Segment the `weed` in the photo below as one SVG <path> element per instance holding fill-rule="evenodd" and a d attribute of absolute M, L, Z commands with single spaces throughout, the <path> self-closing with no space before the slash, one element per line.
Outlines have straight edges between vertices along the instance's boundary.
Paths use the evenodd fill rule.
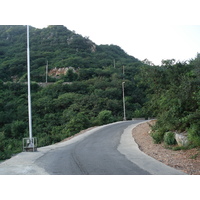
<path fill-rule="evenodd" d="M 197 153 L 191 156 L 190 155 L 190 159 L 196 159 L 198 157 L 199 153 Z"/>

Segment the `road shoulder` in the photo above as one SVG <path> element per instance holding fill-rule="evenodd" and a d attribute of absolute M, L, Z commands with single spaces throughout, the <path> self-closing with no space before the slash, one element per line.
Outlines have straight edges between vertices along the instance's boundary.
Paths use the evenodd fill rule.
<path fill-rule="evenodd" d="M 159 144 L 155 144 L 152 139 L 149 132 L 151 128 L 150 128 L 149 124 L 153 125 L 155 122 L 153 119 L 152 121 L 138 125 L 137 127 L 133 129 L 132 134 L 136 143 L 137 143 L 141 151 L 159 161 L 165 164 L 178 170 L 180 170 L 187 174 L 192 175 L 200 175 L 200 149 L 198 148 L 187 149 L 179 150 L 175 151 L 169 148 L 166 148 L 164 143 Z"/>
<path fill-rule="evenodd" d="M 124 130 L 124 132 L 121 137 L 120 143 L 118 147 L 118 151 L 124 155 L 132 162 L 136 164 L 143 169 L 147 171 L 153 175 L 184 175 L 186 174 L 181 171 L 177 170 L 162 163 L 147 155 L 140 150 L 137 144 L 132 136 L 132 129 L 139 125 L 140 124 L 147 122 L 145 121 L 146 122 L 142 122 L 135 124 L 131 125 Z"/>

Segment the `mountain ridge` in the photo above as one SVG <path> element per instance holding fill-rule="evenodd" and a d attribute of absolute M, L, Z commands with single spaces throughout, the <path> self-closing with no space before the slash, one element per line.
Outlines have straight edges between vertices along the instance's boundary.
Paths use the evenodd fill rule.
<path fill-rule="evenodd" d="M 135 58 L 125 53 L 125 51 L 116 45 L 97 45 L 87 37 L 84 37 L 74 32 L 67 29 L 67 27 L 60 25 L 52 25 L 46 28 L 38 29 L 30 26 L 30 46 L 31 68 L 31 76 L 33 81 L 42 81 L 41 74 L 42 74 L 44 80 L 44 69 L 48 59 L 49 69 L 66 67 L 81 68 L 101 68 L 111 66 L 113 65 L 114 60 L 116 60 L 116 66 L 119 67 L 124 64 L 129 64 L 140 61 Z M 18 76 L 18 81 L 26 72 L 26 26 L 20 25 L 9 25 L 7 26 L 0 26 L 0 79 L 4 81 L 12 80 L 11 76 Z"/>

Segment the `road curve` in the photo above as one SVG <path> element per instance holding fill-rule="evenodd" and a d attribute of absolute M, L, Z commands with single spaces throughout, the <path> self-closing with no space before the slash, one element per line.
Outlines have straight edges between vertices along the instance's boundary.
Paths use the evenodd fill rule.
<path fill-rule="evenodd" d="M 72 144 L 61 147 L 49 152 L 37 160 L 36 163 L 38 166 L 44 169 L 50 174 L 71 175 L 142 175 L 140 174 L 146 175 L 150 173 L 141 168 L 137 165 L 126 158 L 125 155 L 121 154 L 117 149 L 120 142 L 121 136 L 124 131 L 124 129 L 133 124 L 138 123 L 138 121 L 127 121 L 125 122 L 120 122 L 111 124 L 103 127 L 97 130 L 92 134 L 87 137 Z"/>
<path fill-rule="evenodd" d="M 72 175 L 139 175 L 158 174 L 162 175 L 166 174 L 181 175 L 184 173 L 168 166 L 148 156 L 140 151 L 131 134 L 133 128 L 144 121 L 134 120 L 136 121 L 128 121 L 118 122 L 98 127 L 84 133 L 64 142 L 62 142 L 52 145 L 39 148 L 37 152 L 22 152 L 8 160 L 0 163 L 0 174 L 41 175 L 39 174 Z"/>

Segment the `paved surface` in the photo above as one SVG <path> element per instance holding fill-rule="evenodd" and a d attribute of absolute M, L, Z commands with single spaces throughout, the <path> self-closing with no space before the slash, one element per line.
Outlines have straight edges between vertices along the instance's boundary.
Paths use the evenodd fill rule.
<path fill-rule="evenodd" d="M 68 141 L 45 147 L 38 148 L 38 152 L 23 152 L 0 164 L 0 174 L 38 174 L 83 175 L 136 175 L 159 174 L 185 174 L 180 171 L 176 170 L 161 163 L 141 152 L 131 135 L 131 131 L 140 121 L 127 121 L 125 122 L 119 122 L 99 127 L 96 128 L 85 133 L 75 137 Z"/>

